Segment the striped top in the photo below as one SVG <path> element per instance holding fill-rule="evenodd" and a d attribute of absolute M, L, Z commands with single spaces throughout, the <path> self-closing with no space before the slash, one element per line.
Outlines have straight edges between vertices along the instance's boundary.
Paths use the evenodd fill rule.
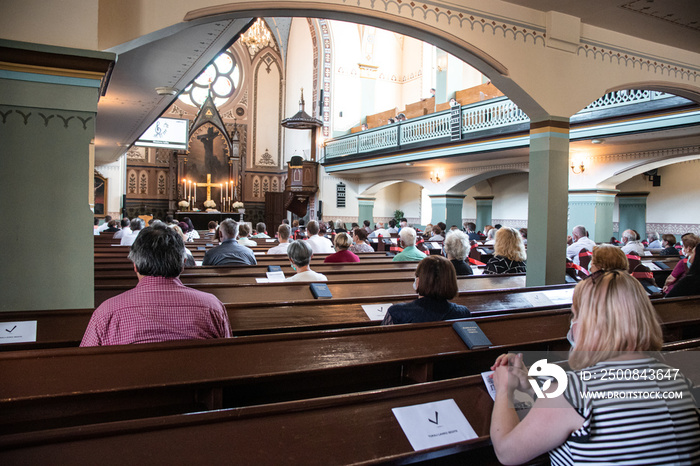
<path fill-rule="evenodd" d="M 680 372 L 651 358 L 625 361 L 605 361 L 588 368 L 573 372 L 567 372 L 568 384 L 564 396 L 584 419 L 582 427 L 573 433 L 564 444 L 550 452 L 551 465 L 597 464 L 652 465 L 666 464 L 685 465 L 700 464 L 700 415 L 690 391 L 691 384 Z"/>

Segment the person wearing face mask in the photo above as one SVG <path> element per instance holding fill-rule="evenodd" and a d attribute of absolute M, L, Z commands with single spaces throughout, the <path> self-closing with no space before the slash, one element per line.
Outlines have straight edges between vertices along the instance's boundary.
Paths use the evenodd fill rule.
<path fill-rule="evenodd" d="M 412 288 L 418 292 L 419 298 L 411 302 L 392 305 L 388 310 L 381 325 L 439 321 L 444 320 L 467 318 L 471 315 L 467 307 L 448 302 L 459 293 L 455 270 L 451 262 L 444 257 L 436 255 L 428 256 L 419 263 L 416 269 L 416 277 Z"/>
<path fill-rule="evenodd" d="M 310 261 L 313 255 L 313 251 L 307 241 L 303 240 L 297 240 L 290 243 L 287 249 L 287 254 L 292 268 L 297 274 L 287 277 L 285 281 L 323 282 L 327 281 L 327 277 L 310 269 Z"/>
<path fill-rule="evenodd" d="M 548 452 L 552 465 L 575 464 L 697 464 L 700 423 L 697 409 L 690 391 L 692 383 L 677 370 L 651 357 L 647 352 L 661 350 L 663 342 L 663 334 L 655 310 L 640 283 L 625 270 L 599 271 L 576 285 L 572 303 L 572 323 L 569 338 L 573 346 L 567 362 L 572 371 L 555 371 L 545 359 L 544 375 L 555 375 L 556 380 L 536 393 L 521 354 L 503 354 L 495 361 L 493 379 L 496 392 L 490 428 L 490 437 L 498 460 L 504 464 L 522 464 Z M 521 422 L 513 406 L 513 394 L 516 389 L 538 395 L 534 405 Z"/>
<path fill-rule="evenodd" d="M 669 293 L 665 296 L 669 298 L 672 297 L 687 296 L 700 295 L 700 267 L 698 264 L 697 251 L 698 253 L 698 247 L 697 244 L 686 260 L 689 266 L 688 271 L 683 278 L 679 280 Z"/>

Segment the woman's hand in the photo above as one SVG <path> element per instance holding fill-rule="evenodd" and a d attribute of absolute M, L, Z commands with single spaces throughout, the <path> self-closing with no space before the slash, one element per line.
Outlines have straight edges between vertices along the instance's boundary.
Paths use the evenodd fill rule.
<path fill-rule="evenodd" d="M 528 379 L 528 367 L 524 364 L 522 353 L 515 353 L 504 354 L 499 356 L 491 368 L 494 372 L 493 377 L 495 386 L 497 393 L 504 390 L 509 397 L 515 389 L 525 392 L 530 392 L 531 388 Z"/>

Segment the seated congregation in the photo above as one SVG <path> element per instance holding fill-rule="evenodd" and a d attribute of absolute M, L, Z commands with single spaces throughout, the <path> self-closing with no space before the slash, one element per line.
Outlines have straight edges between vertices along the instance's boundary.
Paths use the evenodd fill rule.
<path fill-rule="evenodd" d="M 606 463 L 635 462 L 642 458 L 653 464 L 695 464 L 700 456 L 700 420 L 690 392 L 694 387 L 681 370 L 673 380 L 635 384 L 634 390 L 680 392 L 683 398 L 604 400 L 594 394 L 612 391 L 628 393 L 633 389 L 619 381 L 602 381 L 601 374 L 611 370 L 666 371 L 672 368 L 650 357 L 648 352 L 659 351 L 671 335 L 660 326 L 656 306 L 629 269 L 632 259 L 620 246 L 593 243 L 585 270 L 589 273 L 574 286 L 572 300 L 562 306 L 535 306 L 522 312 L 494 317 L 494 325 L 470 311 L 474 297 L 461 293 L 462 280 L 495 280 L 507 274 L 522 275 L 526 268 L 526 233 L 501 225 L 493 229 L 493 254 L 485 264 L 470 258 L 473 249 L 484 246 L 485 238 L 471 239 L 475 229 L 465 224 L 465 231 L 436 225 L 434 237 L 410 226 L 395 224 L 396 231 L 374 235 L 390 242 L 381 261 L 398 266 L 408 266 L 415 298 L 389 305 L 381 323 L 391 327 L 374 327 L 371 333 L 383 339 L 409 322 L 423 335 L 422 342 L 433 342 L 435 356 L 448 354 L 428 332 L 451 329 L 438 321 L 472 319 L 496 347 L 461 351 L 470 361 L 468 373 L 451 365 L 439 369 L 418 369 L 410 364 L 401 366 L 413 381 L 430 382 L 424 387 L 394 387 L 390 383 L 379 396 L 398 400 L 405 391 L 428 402 L 433 385 L 436 397 L 447 383 L 469 421 L 476 426 L 478 440 L 462 442 L 457 450 L 441 450 L 440 455 L 466 452 L 475 459 L 485 447 L 504 464 L 519 464 L 540 458 L 549 452 L 552 464 L 573 464 L 595 460 Z M 249 337 L 229 338 L 235 329 L 236 302 L 224 305 L 210 287 L 185 286 L 180 278 L 192 252 L 212 269 L 260 267 L 266 256 L 296 272 L 285 279 L 291 286 L 330 281 L 332 267 L 374 267 L 369 258 L 375 253 L 365 228 L 357 226 L 348 233 L 310 220 L 304 229 L 283 223 L 277 228 L 276 241 L 270 242 L 262 235 L 255 246 L 244 246 L 239 235 L 247 238 L 250 232 L 233 220 L 225 220 L 211 231 L 208 239 L 188 240 L 183 226 L 156 221 L 138 232 L 128 254 L 139 281 L 134 288 L 103 302 L 94 312 L 80 346 L 103 346 L 142 343 L 174 345 L 174 340 L 213 340 L 243 343 Z M 570 345 L 568 362 L 562 362 L 564 378 L 552 383 L 538 378 L 538 385 L 531 385 L 527 364 L 539 363 L 517 354 L 520 348 L 563 349 L 568 338 Z M 311 395 L 301 375 L 289 382 L 291 391 L 304 398 L 309 416 L 317 412 L 312 397 L 333 394 L 363 401 L 375 375 L 369 372 L 346 379 L 344 391 Z M 490 365 L 493 371 L 494 401 L 480 401 L 491 412 L 487 419 L 475 419 L 477 410 L 468 411 L 461 396 L 480 397 L 486 386 L 473 384 Z M 558 322 L 551 346 L 533 346 L 527 334 L 542 325 L 525 325 L 517 319 L 536 316 Z M 684 272 L 673 278 L 676 290 L 697 289 L 697 272 L 691 235 L 684 244 Z M 331 330 L 358 341 L 318 356 L 325 360 L 332 354 L 370 349 L 358 342 L 367 329 Z M 515 390 L 526 392 L 536 401 L 522 421 L 513 406 Z M 521 342 L 504 345 L 494 330 L 511 320 L 515 323 L 504 332 Z M 296 398 L 266 399 L 260 390 L 255 402 L 264 404 Z M 268 419 L 275 419 L 283 404 L 269 405 Z M 330 310 L 350 305 L 341 301 L 331 306 L 318 301 L 318 307 Z M 354 364 L 366 365 L 365 356 L 347 353 Z M 278 340 L 267 336 L 261 342 L 260 352 Z M 238 422 L 257 422 L 253 411 Z M 278 341 L 302 341 L 289 333 Z M 537 391 L 560 394 L 554 397 L 537 396 Z M 133 421 L 137 433 L 147 421 Z M 208 243 L 203 254 L 193 245 Z M 187 345 L 178 351 L 195 351 L 196 347 Z M 439 243 L 440 249 L 429 248 L 425 243 Z M 593 374 L 593 380 L 583 380 L 582 374 Z M 181 422 L 174 413 L 167 422 Z M 332 336 L 319 331 L 318 340 Z M 111 438 L 102 431 L 95 438 Z M 324 409 L 336 401 L 330 396 Z M 193 425 L 208 425 L 204 418 Z M 559 384 L 568 384 L 567 390 L 559 390 Z M 612 409 L 614 416 L 599 413 Z M 697 322 L 685 329 L 698 328 Z M 362 303 L 362 296 L 351 298 Z"/>

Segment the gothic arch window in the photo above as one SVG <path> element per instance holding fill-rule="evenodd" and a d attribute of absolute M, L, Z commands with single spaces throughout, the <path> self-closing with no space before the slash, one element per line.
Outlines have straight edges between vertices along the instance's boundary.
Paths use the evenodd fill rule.
<path fill-rule="evenodd" d="M 158 172 L 157 191 L 158 195 L 165 195 L 166 193 L 167 178 L 165 172 L 163 171 Z"/>
<path fill-rule="evenodd" d="M 139 194 L 148 194 L 148 175 L 146 171 L 141 171 L 139 174 L 139 182 L 138 180 L 139 185 L 138 190 Z"/>
<path fill-rule="evenodd" d="M 200 107 L 206 99 L 211 82 L 211 91 L 214 103 L 218 108 L 227 102 L 234 94 L 240 85 L 241 79 L 241 70 L 231 49 L 228 49 L 222 53 L 180 94 L 179 99 L 190 106 Z"/>
<path fill-rule="evenodd" d="M 134 170 L 129 170 L 128 174 L 127 189 L 128 194 L 136 194 L 137 190 L 137 178 L 136 171 Z"/>

